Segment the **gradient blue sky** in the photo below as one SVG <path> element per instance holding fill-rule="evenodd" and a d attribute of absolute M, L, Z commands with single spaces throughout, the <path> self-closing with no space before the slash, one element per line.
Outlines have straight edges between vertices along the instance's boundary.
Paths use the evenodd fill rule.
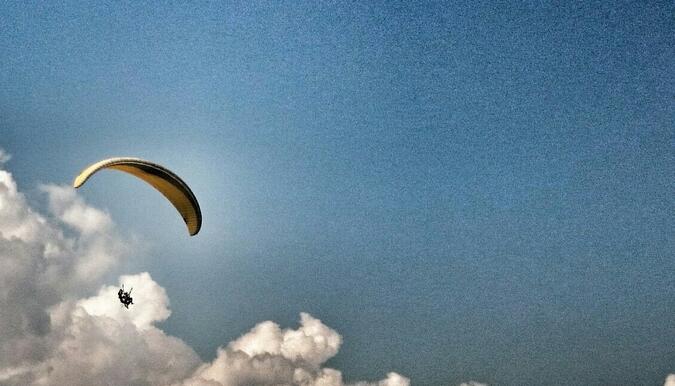
<path fill-rule="evenodd" d="M 294 327 L 300 311 L 310 312 L 343 335 L 344 347 L 328 364 L 342 370 L 347 380 L 380 378 L 391 369 L 411 378 L 414 385 L 454 384 L 471 379 L 496 384 L 660 384 L 675 367 L 675 202 L 675 7 L 672 2 L 441 2 L 258 2 L 185 4 L 142 2 L 86 4 L 53 1 L 4 3 L 0 8 L 0 146 L 14 156 L 7 166 L 31 200 L 39 203 L 38 183 L 68 183 L 86 164 L 108 156 L 129 155 L 150 159 L 173 169 L 192 186 L 205 214 L 202 233 L 191 239 L 171 206 L 145 185 L 119 173 L 101 173 L 81 193 L 90 203 L 106 209 L 125 232 L 138 235 L 149 246 L 126 264 L 124 272 L 149 271 L 171 298 L 173 314 L 163 328 L 193 346 L 205 360 L 214 357 L 215 349 L 265 319 Z"/>

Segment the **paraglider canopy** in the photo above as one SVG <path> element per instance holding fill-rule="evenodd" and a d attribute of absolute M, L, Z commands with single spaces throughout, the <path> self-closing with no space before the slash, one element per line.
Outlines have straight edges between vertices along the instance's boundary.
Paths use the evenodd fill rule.
<path fill-rule="evenodd" d="M 103 169 L 111 169 L 123 171 L 141 179 L 152 186 L 166 197 L 178 211 L 186 224 L 190 235 L 194 236 L 200 231 L 202 219 L 200 208 L 196 198 L 186 183 L 174 173 L 160 165 L 142 159 L 126 157 L 106 159 L 95 163 L 84 169 L 74 180 L 73 186 L 78 189 L 95 173 Z"/>

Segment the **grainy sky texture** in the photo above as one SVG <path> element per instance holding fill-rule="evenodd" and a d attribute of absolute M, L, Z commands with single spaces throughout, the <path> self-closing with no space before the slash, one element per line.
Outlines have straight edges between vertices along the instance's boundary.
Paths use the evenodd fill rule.
<path fill-rule="evenodd" d="M 0 169 L 0 260 L 4 268 L 0 273 L 0 305 L 3 311 L 0 317 L 0 382 L 4 385 L 152 385 L 198 386 L 273 385 L 344 386 L 341 371 L 323 367 L 324 363 L 338 352 L 343 340 L 338 333 L 307 313 L 301 313 L 299 329 L 283 329 L 272 321 L 262 322 L 237 339 L 218 348 L 216 357 L 211 363 L 202 363 L 195 351 L 178 338 L 167 335 L 155 325 L 171 316 L 166 292 L 147 272 L 121 276 L 115 286 L 101 286 L 97 293 L 93 291 L 106 273 L 137 249 L 117 233 L 113 222 L 107 214 L 84 203 L 69 186 L 44 185 L 40 188 L 47 197 L 49 213 L 42 215 L 29 206 L 9 172 Z M 409 386 L 409 379 L 391 371 L 384 379 L 375 383 L 359 382 L 353 386 Z M 134 290 L 135 305 L 124 309 L 116 299 L 118 288 L 123 284 Z M 88 292 L 94 296 L 77 299 Z"/>
<path fill-rule="evenodd" d="M 582 2 L 254 2 L 183 4 L 128 2 L 56 2 L 3 2 L 0 12 L 0 158 L 4 171 L 0 194 L 18 193 L 22 205 L 0 208 L 0 243 L 4 282 L 0 326 L 0 377 L 27 377 L 60 385 L 69 376 L 68 355 L 53 355 L 69 345 L 60 334 L 85 322 L 93 331 L 76 339 L 101 339 L 101 348 L 116 342 L 94 331 L 103 321 L 119 328 L 132 324 L 130 335 L 112 349 L 140 385 L 184 381 L 204 375 L 225 385 L 265 380 L 250 372 L 231 379 L 227 367 L 261 352 L 236 350 L 246 336 L 270 342 L 264 358 L 276 358 L 279 369 L 303 369 L 295 382 L 322 379 L 337 383 L 336 368 L 345 383 L 382 380 L 423 385 L 455 385 L 470 381 L 488 384 L 662 384 L 675 369 L 675 278 L 675 65 L 675 6 L 671 3 Z M 85 165 L 109 156 L 136 156 L 164 164 L 186 180 L 200 201 L 205 220 L 200 235 L 190 238 L 174 209 L 149 187 L 119 172 L 101 172 L 75 194 L 64 188 Z M 105 300 L 121 275 L 144 284 L 156 304 L 140 319 L 107 308 Z M 317 337 L 340 336 L 340 346 L 308 351 L 304 362 L 273 343 L 316 322 L 321 324 Z M 164 344 L 185 361 L 165 372 Z M 16 277 L 44 277 L 44 283 L 17 282 Z M 20 346 L 25 355 L 7 355 Z M 62 259 L 45 262 L 51 252 Z"/>

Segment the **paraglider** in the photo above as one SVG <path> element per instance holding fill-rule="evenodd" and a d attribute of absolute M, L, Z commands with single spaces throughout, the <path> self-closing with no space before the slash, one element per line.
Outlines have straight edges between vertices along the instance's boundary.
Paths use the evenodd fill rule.
<path fill-rule="evenodd" d="M 136 177 L 151 185 L 169 200 L 182 217 L 188 229 L 189 234 L 193 236 L 197 234 L 201 227 L 202 218 L 200 208 L 196 198 L 186 183 L 174 173 L 160 165 L 142 159 L 125 157 L 126 158 L 110 158 L 94 163 L 83 170 L 75 179 L 73 183 L 74 188 L 79 188 L 95 173 L 103 169 L 111 169 L 123 171 Z M 133 288 L 126 293 L 123 286 L 118 292 L 118 299 L 127 310 L 133 302 L 131 292 Z"/>
<path fill-rule="evenodd" d="M 162 166 L 142 159 L 124 157 L 126 158 L 113 158 L 107 159 L 94 163 L 83 170 L 75 179 L 73 183 L 73 187 L 78 188 L 84 184 L 91 176 L 100 170 L 105 169 L 111 169 L 123 171 L 141 179 L 152 186 L 166 197 L 173 205 L 180 214 L 186 224 L 190 235 L 193 236 L 198 233 L 201 227 L 202 218 L 200 208 L 196 198 L 188 186 L 182 179 L 172 172 Z"/>

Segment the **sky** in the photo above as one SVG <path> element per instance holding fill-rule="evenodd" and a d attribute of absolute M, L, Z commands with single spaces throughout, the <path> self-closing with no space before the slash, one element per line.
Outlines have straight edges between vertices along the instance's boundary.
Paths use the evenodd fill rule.
<path fill-rule="evenodd" d="M 671 318 L 675 302 L 675 202 L 675 66 L 675 6 L 671 3 L 586 2 L 578 4 L 550 2 L 241 2 L 186 4 L 149 2 L 53 2 L 8 2 L 0 6 L 0 134 L 2 153 L 0 204 L 0 259 L 9 265 L 7 276 L 46 281 L 37 287 L 10 280 L 0 303 L 20 316 L 0 316 L 0 380 L 62 385 L 84 369 L 95 369 L 79 382 L 104 379 L 130 384 L 265 384 L 273 381 L 300 384 L 379 382 L 383 385 L 536 384 L 675 384 L 675 329 Z M 67 187 L 78 172 L 91 163 L 110 156 L 136 156 L 171 168 L 191 186 L 204 213 L 202 231 L 192 238 L 174 209 L 152 188 L 120 172 L 102 171 L 76 192 Z M 72 344 L 88 347 L 94 341 L 131 369 L 132 381 L 108 367 L 63 353 Z M 138 301 L 126 315 L 106 298 L 124 279 L 146 289 L 152 308 Z M 262 366 L 245 374 L 232 371 L 269 358 L 281 374 Z M 64 340 L 65 331 L 83 331 L 83 323 L 111 334 L 93 333 Z M 318 337 L 283 349 L 285 336 Z M 180 359 L 173 372 L 165 372 L 166 352 Z M 117 330 L 134 332 L 107 348 Z M 88 227 L 69 222 L 70 208 Z M 153 358 L 146 368 L 132 359 Z M 23 346 L 26 356 L 6 354 Z"/>

